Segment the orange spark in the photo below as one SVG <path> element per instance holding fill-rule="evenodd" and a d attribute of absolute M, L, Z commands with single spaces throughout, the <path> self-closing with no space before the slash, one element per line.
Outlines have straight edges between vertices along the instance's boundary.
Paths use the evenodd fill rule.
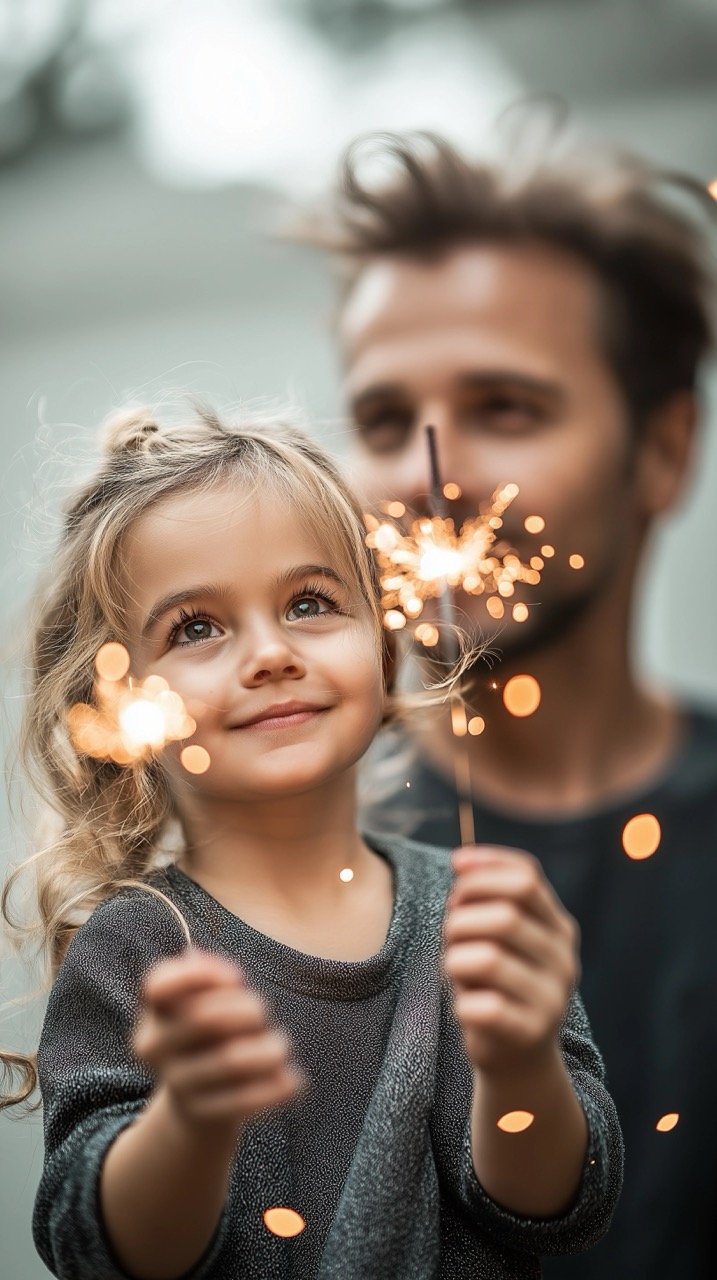
<path fill-rule="evenodd" d="M 506 684 L 503 691 L 503 700 L 507 710 L 516 717 L 526 717 L 531 715 L 537 710 L 541 700 L 541 691 L 539 683 L 533 676 L 526 674 L 513 676 Z"/>
<path fill-rule="evenodd" d="M 298 1235 L 305 1229 L 306 1223 L 299 1213 L 290 1208 L 277 1206 L 265 1210 L 263 1216 L 264 1223 L 268 1230 L 277 1236 L 288 1238 Z"/>
<path fill-rule="evenodd" d="M 631 818 L 625 825 L 622 835 L 622 842 L 625 853 L 633 860 L 643 860 L 648 858 L 656 852 L 661 840 L 661 829 L 657 818 L 652 813 L 642 813 Z"/>
<path fill-rule="evenodd" d="M 180 754 L 180 761 L 183 767 L 190 773 L 198 775 L 202 774 L 208 770 L 211 762 L 209 754 L 206 749 L 197 744 L 193 744 L 184 748 Z"/>
<path fill-rule="evenodd" d="M 666 1113 L 656 1122 L 656 1130 L 660 1132 L 668 1132 L 675 1128 L 679 1120 L 679 1113 Z"/>
<path fill-rule="evenodd" d="M 497 1120 L 497 1127 L 507 1133 L 517 1133 L 525 1131 L 533 1124 L 535 1117 L 532 1112 L 523 1110 L 516 1110 L 504 1114 Z"/>

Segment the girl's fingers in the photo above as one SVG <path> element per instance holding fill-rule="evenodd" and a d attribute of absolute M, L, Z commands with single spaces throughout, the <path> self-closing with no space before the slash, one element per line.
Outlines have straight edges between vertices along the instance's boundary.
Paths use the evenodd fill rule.
<path fill-rule="evenodd" d="M 279 1071 L 271 1079 L 221 1091 L 211 1091 L 196 1096 L 188 1109 L 193 1119 L 207 1121 L 250 1116 L 268 1108 L 278 1106 L 294 1097 L 305 1085 L 304 1079 L 296 1069 L 288 1067 Z"/>
<path fill-rule="evenodd" d="M 474 1065 L 480 1068 L 490 1068 L 503 1061 L 514 1059 L 516 1051 L 523 1054 L 546 1042 L 545 1026 L 538 1012 L 529 1010 L 497 992 L 489 990 L 468 990 L 455 993 L 455 1008 L 466 1040 L 467 1048 Z"/>
<path fill-rule="evenodd" d="M 449 902 L 452 907 L 470 901 L 480 901 L 490 898 L 508 898 L 546 924 L 564 931 L 568 929 L 571 919 L 547 881 L 538 862 L 529 855 L 500 850 L 485 855 L 461 858 L 454 854 L 454 864 L 458 872 L 451 891 Z M 461 849 L 461 856 L 467 852 Z"/>
<path fill-rule="evenodd" d="M 454 945 L 447 951 L 444 962 L 446 972 L 458 989 L 494 990 L 522 1007 L 545 1011 L 550 1021 L 561 1018 L 575 976 L 568 964 L 564 962 L 549 969 L 537 969 L 493 942 L 471 942 Z"/>
<path fill-rule="evenodd" d="M 150 1012 L 142 1030 L 143 1034 L 151 1033 L 154 1040 L 161 1044 L 163 1054 L 184 1054 L 215 1042 L 225 1040 L 236 1035 L 257 1033 L 266 1029 L 267 1017 L 263 1002 L 249 989 L 221 988 L 189 997 L 170 1013 L 158 1019 Z"/>
<path fill-rule="evenodd" d="M 447 947 L 462 941 L 489 940 L 499 942 L 519 955 L 535 964 L 542 965 L 550 962 L 555 954 L 554 936 L 532 917 L 520 910 L 517 904 L 507 899 L 494 899 L 480 902 L 469 901 L 452 909 L 447 913 L 444 925 L 444 936 Z"/>
<path fill-rule="evenodd" d="M 177 1001 L 191 994 L 211 988 L 244 986 L 243 978 L 239 968 L 223 957 L 192 949 L 179 956 L 160 962 L 145 975 L 142 990 L 142 997 L 146 1003 L 154 1005 L 158 1009 L 168 1009 Z"/>
<path fill-rule="evenodd" d="M 164 1071 L 164 1082 L 171 1090 L 183 1093 L 192 1092 L 200 1093 L 207 1090 L 221 1091 L 274 1075 L 280 1070 L 288 1066 L 289 1044 L 285 1036 L 279 1033 L 265 1033 L 259 1036 L 237 1038 L 217 1047 L 170 1061 Z"/>

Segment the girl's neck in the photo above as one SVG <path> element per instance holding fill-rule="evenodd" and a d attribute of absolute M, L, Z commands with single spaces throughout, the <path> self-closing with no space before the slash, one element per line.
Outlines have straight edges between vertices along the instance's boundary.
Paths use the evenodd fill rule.
<path fill-rule="evenodd" d="M 224 906 L 250 926 L 281 943 L 308 954 L 344 961 L 361 961 L 379 952 L 386 938 L 393 907 L 392 873 L 388 863 L 365 844 L 356 828 L 355 780 L 352 772 L 346 779 L 295 797 L 276 797 L 250 804 L 203 801 L 202 810 L 183 815 L 189 844 L 178 865 Z M 339 873 L 350 870 L 352 874 L 348 880 Z"/>

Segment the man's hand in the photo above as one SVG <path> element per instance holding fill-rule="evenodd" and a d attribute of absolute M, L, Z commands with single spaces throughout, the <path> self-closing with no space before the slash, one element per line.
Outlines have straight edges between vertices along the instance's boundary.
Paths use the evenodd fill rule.
<path fill-rule="evenodd" d="M 282 1034 L 269 1028 L 263 1002 L 247 987 L 238 967 L 221 957 L 193 949 L 182 955 L 159 963 L 146 975 L 142 991 L 142 1010 L 133 1041 L 134 1053 L 156 1071 L 160 1090 L 165 1093 L 176 1116 L 190 1129 L 215 1123 L 237 1129 L 251 1116 L 264 1109 L 287 1101 L 303 1086 L 299 1072 L 289 1064 L 289 1043 Z"/>
<path fill-rule="evenodd" d="M 455 991 L 455 1012 L 463 1030 L 467 1051 L 476 1071 L 486 1075 L 520 1073 L 556 1053 L 559 1029 L 571 994 L 579 978 L 579 929 L 548 883 L 537 860 L 527 853 L 493 846 L 468 846 L 455 850 L 452 863 L 457 876 L 448 901 L 444 926 L 445 948 L 444 966 Z"/>

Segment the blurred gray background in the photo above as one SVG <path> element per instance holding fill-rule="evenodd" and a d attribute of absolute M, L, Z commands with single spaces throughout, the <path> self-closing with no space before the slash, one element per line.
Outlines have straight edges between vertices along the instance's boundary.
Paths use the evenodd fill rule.
<path fill-rule="evenodd" d="M 0 0 L 0 393 L 3 640 L 6 750 L 11 752 L 22 694 L 22 672 L 15 653 L 23 638 L 23 601 L 50 547 L 61 486 L 88 452 L 98 420 L 128 398 L 154 400 L 186 392 L 208 397 L 221 407 L 257 397 L 293 401 L 310 413 L 325 441 L 340 448 L 339 369 L 331 337 L 332 290 L 324 263 L 307 252 L 269 238 L 293 199 L 305 200 L 330 181 L 336 157 L 353 134 L 371 129 L 434 128 L 476 154 L 489 140 L 499 112 L 526 90 L 553 91 L 566 101 L 577 129 L 619 140 L 709 183 L 717 176 L 717 2 L 711 0 L 244 0 Z M 708 377 L 703 450 L 688 500 L 658 536 L 644 586 L 637 640 L 639 661 L 650 675 L 701 698 L 717 701 L 717 602 L 711 567 L 717 547 L 717 428 Z M 29 1225 L 41 1164 L 41 1122 L 0 1117 L 0 1271 L 7 1280 L 36 1280 L 48 1274 L 34 1252 Z M 29 1007 L 2 1017 L 0 1039 L 5 1046 L 35 1046 L 43 1001 Z M 0 872 L 27 853 L 20 823 L 5 813 L 1 830 Z M 3 948 L 0 1001 L 28 991 L 32 976 Z"/>

